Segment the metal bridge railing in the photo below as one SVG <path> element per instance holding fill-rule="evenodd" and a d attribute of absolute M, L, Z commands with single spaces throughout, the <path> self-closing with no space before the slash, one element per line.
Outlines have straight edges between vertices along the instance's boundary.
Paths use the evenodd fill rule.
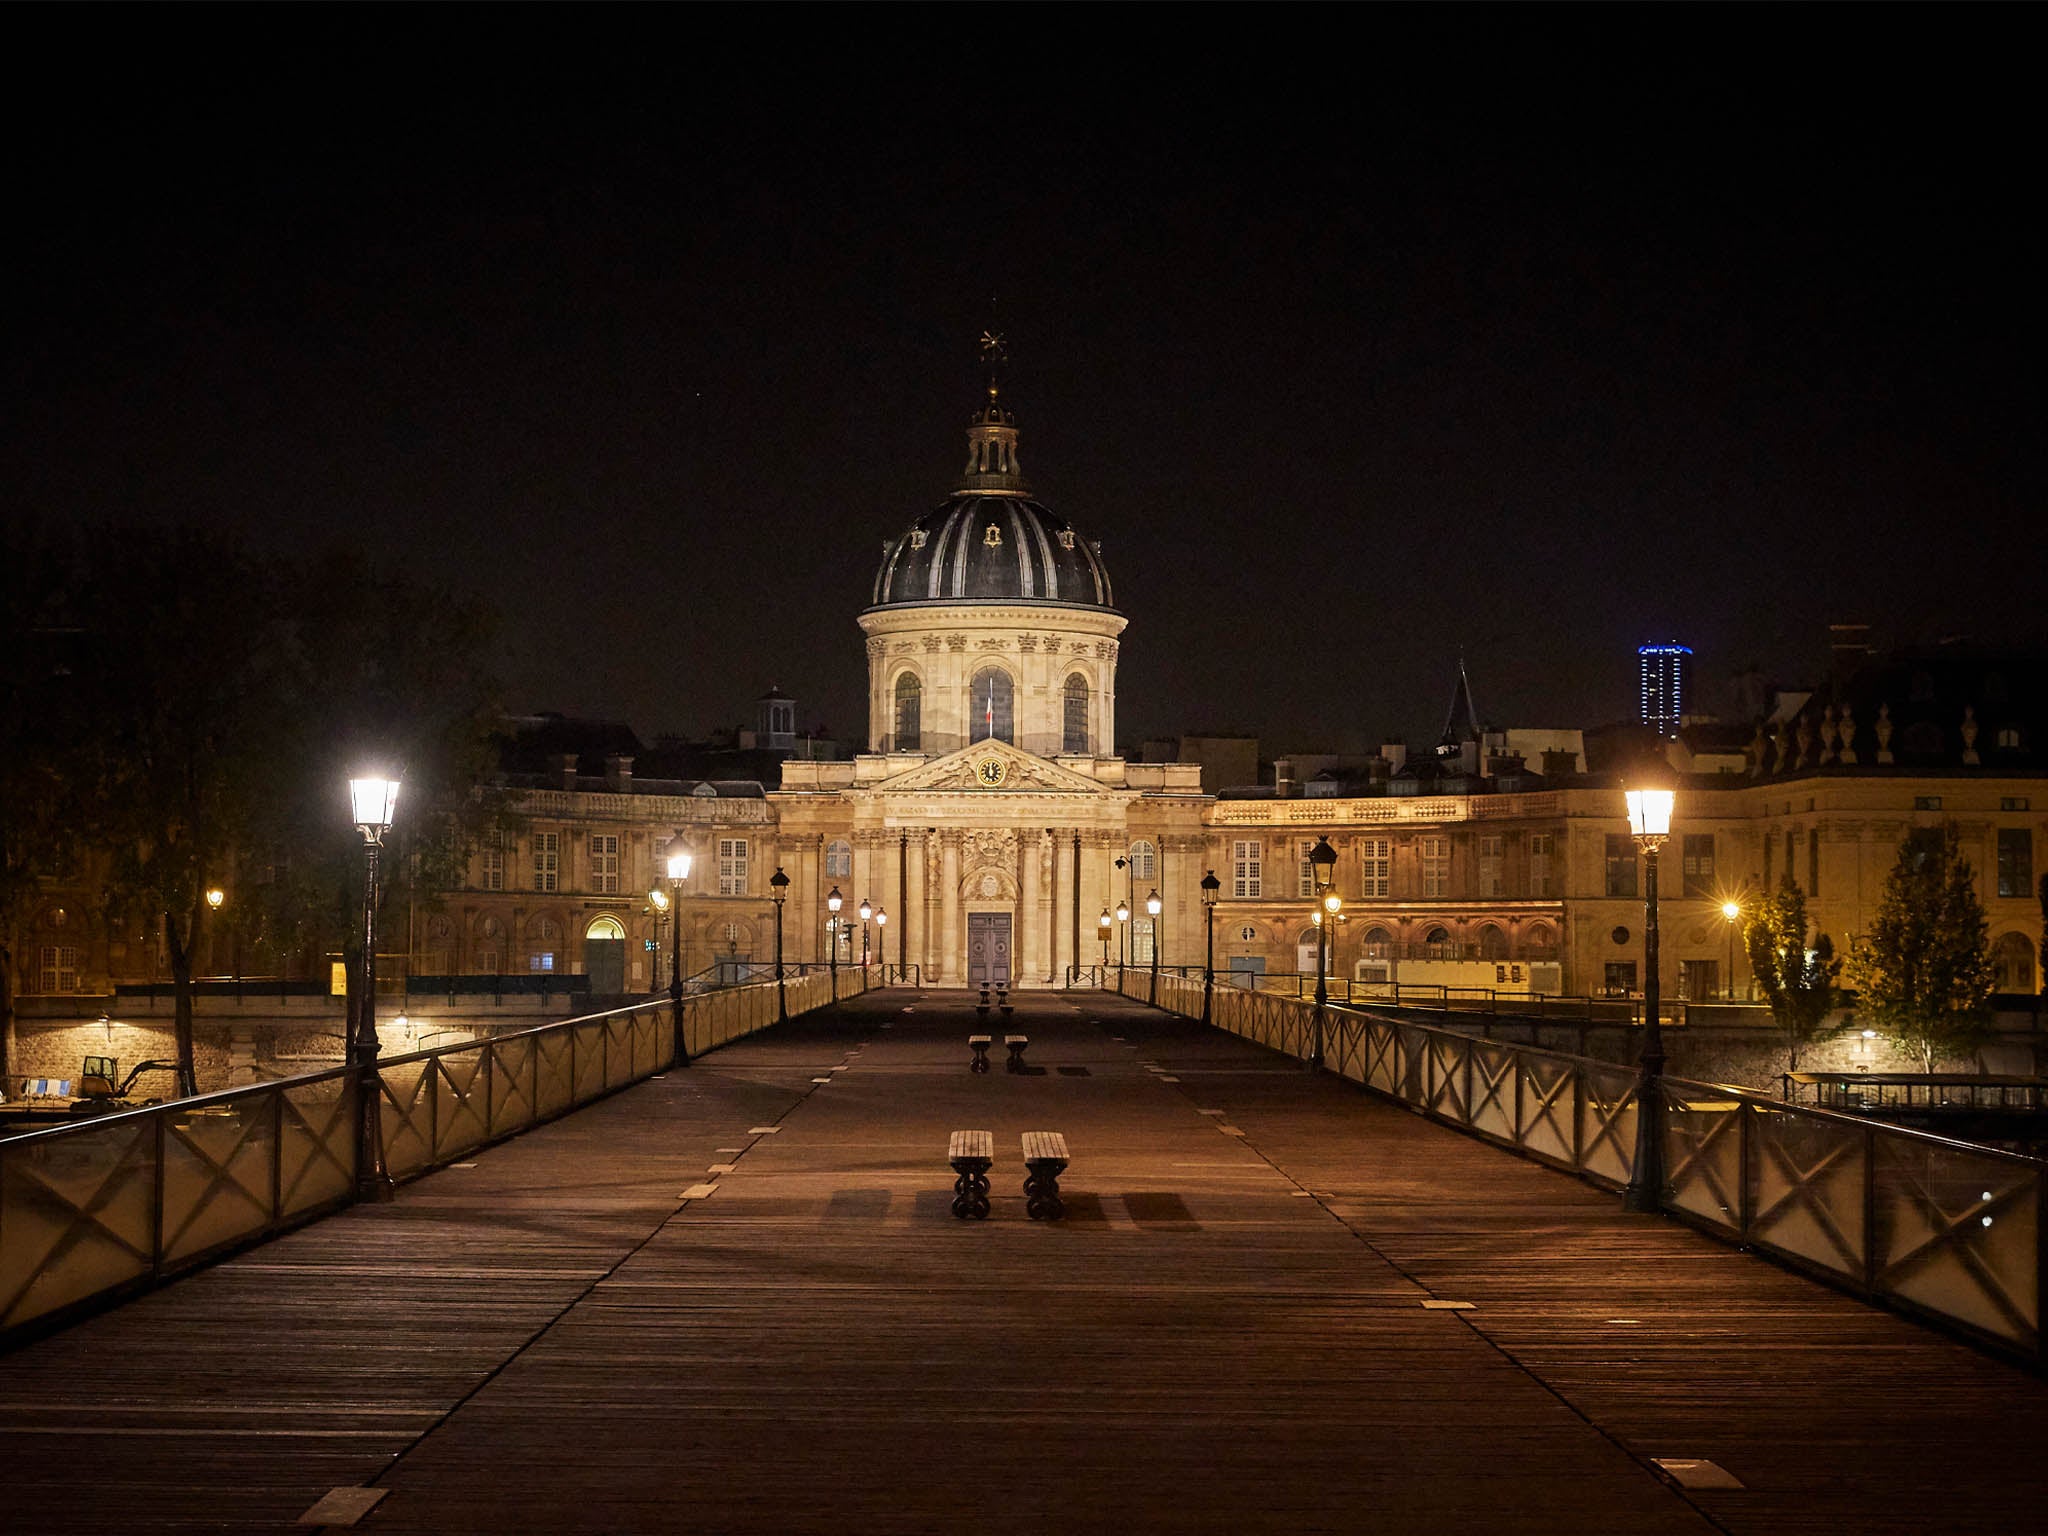
<path fill-rule="evenodd" d="M 338 1067 L 0 1139 L 0 1341 L 149 1285 L 351 1203 L 357 1182 L 357 1069 Z M 393 1179 L 409 1179 L 671 1067 L 676 1029 L 665 998 L 380 1060 L 375 1074 L 384 1160 Z M 780 1014 L 773 980 L 685 996 L 682 1034 L 692 1057 L 773 1024 Z M 833 977 L 819 970 L 783 982 L 790 1016 L 820 1008 L 834 1000 Z M 856 966 L 837 976 L 837 998 L 867 989 Z"/>
<path fill-rule="evenodd" d="M 1769 1094 L 1666 1077 L 1659 1081 L 1664 1178 L 1659 1205 L 1711 1235 L 1760 1250 L 1863 1296 L 1930 1320 L 2041 1368 L 2048 1363 L 2041 1322 L 2043 1241 L 2048 1241 L 2048 1162 L 1845 1114 L 1782 1102 Z M 1324 1057 L 1329 1069 L 1439 1121 L 1609 1188 L 1626 1186 L 1635 1161 L 1638 1073 L 1629 1067 L 1332 1006 L 1324 1012 Z M 1210 999 L 1215 1026 L 1304 1060 L 1313 1046 L 1314 1007 L 1293 997 L 1217 985 Z M 1202 1013 L 1201 979 L 1161 973 L 1158 1006 L 1193 1018 Z M 1120 991 L 1141 1001 L 1149 997 L 1150 974 L 1133 968 L 1122 976 Z"/>

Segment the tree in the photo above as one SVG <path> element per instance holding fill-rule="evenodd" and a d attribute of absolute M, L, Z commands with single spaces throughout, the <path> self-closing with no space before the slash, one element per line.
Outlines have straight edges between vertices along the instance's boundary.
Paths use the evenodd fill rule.
<path fill-rule="evenodd" d="M 1872 927 L 1852 952 L 1847 974 L 1872 1025 L 1901 1048 L 1918 1055 L 1930 1073 L 1936 1060 L 1973 1053 L 1989 1034 L 1994 973 L 1985 912 L 1975 890 L 1973 870 L 1961 853 L 1958 829 L 1952 821 L 1933 834 L 1909 833 L 1886 880 Z"/>
<path fill-rule="evenodd" d="M 1744 949 L 1755 976 L 1788 1046 L 1788 1070 L 1797 1071 L 1801 1049 L 1836 1032 L 1825 1023 L 1840 999 L 1836 982 L 1843 963 L 1835 957 L 1832 942 L 1825 933 L 1816 933 L 1809 947 L 1808 922 L 1803 892 L 1788 878 L 1778 890 L 1763 895 L 1743 929 Z"/>

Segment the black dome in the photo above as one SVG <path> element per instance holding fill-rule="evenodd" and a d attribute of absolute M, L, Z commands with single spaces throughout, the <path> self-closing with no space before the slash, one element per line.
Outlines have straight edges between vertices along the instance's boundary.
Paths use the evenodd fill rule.
<path fill-rule="evenodd" d="M 873 588 L 873 607 L 926 603 L 1005 602 L 1059 603 L 1113 609 L 1111 579 L 1094 547 L 1057 514 L 1026 496 L 963 492 L 923 517 L 887 546 Z"/>

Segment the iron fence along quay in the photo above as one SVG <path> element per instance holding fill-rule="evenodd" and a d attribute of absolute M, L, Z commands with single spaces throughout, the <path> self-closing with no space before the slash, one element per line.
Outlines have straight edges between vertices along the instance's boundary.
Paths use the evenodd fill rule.
<path fill-rule="evenodd" d="M 2043 1243 L 2048 1240 L 2048 1162 L 1735 1088 L 1667 1077 L 1660 1079 L 1664 1176 L 1660 1207 L 1710 1235 L 1770 1254 L 1798 1269 L 1952 1330 L 2040 1369 L 2048 1364 L 2040 1322 Z M 1626 1186 L 1634 1161 L 1639 1076 L 1631 1067 L 1365 1013 L 1352 1006 L 1324 1010 L 1325 1064 L 1334 1072 L 1431 1118 L 1611 1189 Z M 1214 1025 L 1304 1061 L 1312 1047 L 1314 1005 L 1284 993 L 1224 986 L 1220 978 L 1211 998 Z M 1185 1017 L 1202 1016 L 1201 977 L 1160 976 L 1158 1004 Z M 1131 969 L 1111 987 L 1141 1001 L 1149 994 L 1150 972 Z"/>
<path fill-rule="evenodd" d="M 347 1205 L 355 1198 L 358 1072 L 340 1067 L 0 1138 L 0 1343 L 158 1282 Z M 393 1179 L 416 1177 L 672 1066 L 675 1035 L 669 1001 L 662 999 L 379 1060 L 376 1072 L 383 1154 Z M 682 1032 L 691 1058 L 777 1022 L 777 983 L 771 979 L 685 997 Z M 784 981 L 789 1014 L 808 1012 L 867 989 L 858 967 L 834 977 L 822 971 Z"/>

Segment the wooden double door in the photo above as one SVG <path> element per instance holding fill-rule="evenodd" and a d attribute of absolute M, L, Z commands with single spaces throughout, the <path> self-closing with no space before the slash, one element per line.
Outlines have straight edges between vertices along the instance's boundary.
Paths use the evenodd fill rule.
<path fill-rule="evenodd" d="M 969 913 L 967 917 L 968 958 L 967 982 L 970 987 L 1008 985 L 1011 979 L 1012 916 L 1007 913 Z"/>

